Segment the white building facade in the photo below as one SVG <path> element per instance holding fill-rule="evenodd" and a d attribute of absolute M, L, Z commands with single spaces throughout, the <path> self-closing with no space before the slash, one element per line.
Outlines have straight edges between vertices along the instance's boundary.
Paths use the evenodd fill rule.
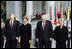
<path fill-rule="evenodd" d="M 61 5 L 60 1 L 25 1 L 26 2 L 22 1 L 6 1 L 6 14 L 7 12 L 6 17 L 9 18 L 9 15 L 11 12 L 15 14 L 15 18 L 20 21 L 20 24 L 22 22 L 22 18 L 24 13 L 26 14 L 29 20 L 28 19 L 28 24 L 29 22 L 32 26 L 32 41 L 33 41 L 32 45 L 34 46 L 35 44 L 34 40 L 35 42 L 35 32 L 37 21 L 33 22 L 32 20 L 31 22 L 31 19 L 33 15 L 33 13 L 39 12 L 40 13 L 44 8 L 46 11 L 47 16 L 48 14 L 47 19 L 48 20 L 50 20 L 50 8 L 52 5 L 52 24 L 54 24 L 55 15 L 54 16 L 55 12 L 54 13 L 55 9 L 55 6 L 57 6 L 57 10 L 59 13 L 60 9 L 60 3 Z M 68 6 L 68 1 L 63 1 L 62 5 L 63 3 L 63 8 L 66 10 L 67 10 Z M 71 10 L 71 1 L 69 1 L 69 6 Z M 52 26 L 55 27 L 54 25 Z M 44 4 L 42 3 L 44 2 Z M 24 5 L 24 3 L 25 3 L 25 4 Z M 68 11 L 66 11 L 66 12 L 67 12 Z"/>

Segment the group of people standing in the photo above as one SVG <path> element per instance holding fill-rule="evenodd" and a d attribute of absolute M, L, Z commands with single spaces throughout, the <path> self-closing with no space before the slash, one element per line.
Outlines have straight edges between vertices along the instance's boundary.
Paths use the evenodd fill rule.
<path fill-rule="evenodd" d="M 1 27 L 1 36 L 2 34 L 1 39 L 2 39 L 1 42 L 1 49 L 3 46 L 3 40 L 6 40 L 6 46 L 4 47 L 9 48 L 17 48 L 17 41 L 19 40 L 19 36 L 21 36 L 21 42 L 20 40 L 21 48 L 29 48 L 30 47 L 30 43 L 32 43 L 31 36 L 32 36 L 31 31 L 31 27 L 32 29 L 31 24 L 27 23 L 28 19 L 27 16 L 24 16 L 22 19 L 23 24 L 20 25 L 19 21 L 14 19 L 14 15 L 12 12 L 9 16 L 9 20 L 6 21 L 5 26 L 6 27 Z M 37 24 L 35 36 L 36 34 L 36 36 L 35 40 L 36 39 L 35 41 L 39 43 L 39 48 L 44 48 L 42 47 L 49 48 L 49 41 L 51 41 L 54 35 L 55 42 L 56 44 L 56 48 L 66 48 L 66 46 L 68 38 L 68 29 L 65 25 L 64 27 L 64 19 L 62 18 L 59 19 L 60 26 L 57 26 L 53 32 L 53 27 L 51 22 L 48 20 L 46 20 L 46 15 L 42 15 L 41 18 L 42 21 L 39 21 Z"/>

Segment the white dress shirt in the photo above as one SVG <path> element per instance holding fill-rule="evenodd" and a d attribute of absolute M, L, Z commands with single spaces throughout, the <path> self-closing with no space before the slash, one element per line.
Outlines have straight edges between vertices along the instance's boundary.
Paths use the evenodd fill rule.
<path fill-rule="evenodd" d="M 43 26 L 43 21 L 42 23 L 42 28 Z M 46 22 L 45 23 L 46 25 Z"/>

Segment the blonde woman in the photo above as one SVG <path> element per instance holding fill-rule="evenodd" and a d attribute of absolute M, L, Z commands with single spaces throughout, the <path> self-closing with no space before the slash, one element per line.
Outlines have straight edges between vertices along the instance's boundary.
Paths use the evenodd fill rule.
<path fill-rule="evenodd" d="M 3 48 L 4 40 L 6 40 L 6 38 L 4 38 L 5 28 L 5 23 L 3 22 L 1 22 L 1 48 Z"/>
<path fill-rule="evenodd" d="M 19 31 L 20 29 L 20 33 L 19 33 L 21 37 L 21 42 L 20 40 L 21 45 L 21 48 L 29 48 L 30 47 L 31 39 L 31 25 L 27 23 L 28 19 L 27 16 L 24 16 L 22 20 L 23 20 L 23 24 L 21 25 Z"/>
<path fill-rule="evenodd" d="M 56 48 L 66 48 L 66 46 L 68 38 L 68 29 L 65 25 L 64 27 L 64 18 L 60 18 L 59 21 L 60 26 L 57 26 L 55 29 L 55 38 Z"/>

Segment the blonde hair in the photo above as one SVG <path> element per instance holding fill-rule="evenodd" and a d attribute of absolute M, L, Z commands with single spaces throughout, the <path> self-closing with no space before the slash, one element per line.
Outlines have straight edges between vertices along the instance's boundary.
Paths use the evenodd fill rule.
<path fill-rule="evenodd" d="M 5 27 L 5 24 L 2 20 L 1 24 L 1 28 Z"/>
<path fill-rule="evenodd" d="M 62 21 L 63 21 L 64 24 L 64 18 L 59 18 L 59 25 L 61 20 Z"/>
<path fill-rule="evenodd" d="M 28 22 L 28 18 L 25 14 L 25 16 L 23 16 L 22 20 L 27 19 Z"/>

